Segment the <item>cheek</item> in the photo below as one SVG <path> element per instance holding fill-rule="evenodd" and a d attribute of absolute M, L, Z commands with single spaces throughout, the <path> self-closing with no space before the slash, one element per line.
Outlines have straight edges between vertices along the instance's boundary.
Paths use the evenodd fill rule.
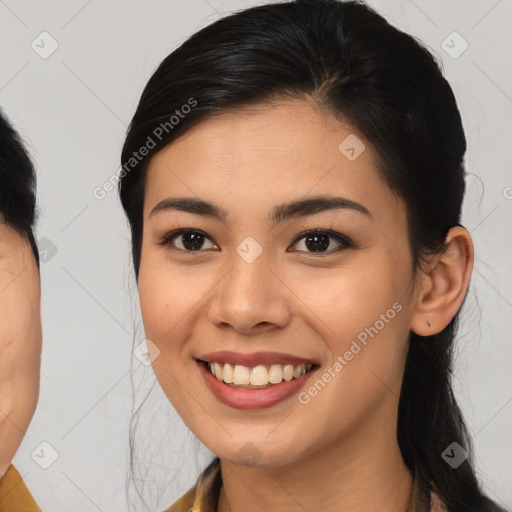
<path fill-rule="evenodd" d="M 389 268 L 368 267 L 360 269 L 347 269 L 341 268 L 322 277 L 311 275 L 296 280 L 294 286 L 297 295 L 324 326 L 322 330 L 330 333 L 329 337 L 345 339 L 372 325 L 385 315 L 384 320 L 390 319 L 394 323 L 406 315 L 398 315 L 396 310 L 405 308 L 407 284 L 404 275 L 400 275 Z M 393 309 L 394 303 L 399 303 L 401 307 L 397 306 Z"/>
<path fill-rule="evenodd" d="M 209 286 L 198 278 L 197 270 L 189 272 L 175 269 L 159 254 L 150 254 L 148 250 L 141 259 L 138 288 L 142 318 L 146 337 L 156 344 L 161 351 L 167 353 L 179 350 L 185 343 L 200 310 L 201 302 L 208 290 Z"/>
<path fill-rule="evenodd" d="M 378 253 L 361 260 L 361 265 L 341 267 L 335 272 L 331 272 L 323 278 L 311 275 L 307 279 L 296 280 L 297 288 L 293 289 L 308 307 L 307 315 L 314 330 L 320 332 L 330 356 L 330 362 L 335 361 L 339 355 L 344 358 L 343 377 L 340 381 L 349 378 L 353 384 L 363 386 L 370 385 L 368 379 L 375 383 L 374 374 L 379 375 L 384 382 L 392 382 L 401 371 L 408 339 L 410 314 L 408 292 L 410 284 L 410 264 L 405 256 L 401 259 L 396 252 L 390 258 Z"/>
<path fill-rule="evenodd" d="M 337 277 L 314 287 L 303 283 L 301 293 L 309 292 L 310 299 L 307 303 L 315 313 L 309 317 L 315 331 L 321 332 L 329 358 L 323 370 L 299 398 L 302 404 L 309 404 L 316 412 L 312 427 L 333 433 L 360 423 L 384 403 L 399 395 L 409 329 L 408 318 L 409 314 L 405 283 L 388 272 L 368 271 L 367 272 L 341 273 Z"/>
<path fill-rule="evenodd" d="M 163 336 L 171 327 L 176 322 L 175 318 L 179 313 L 179 306 L 177 302 L 176 291 L 179 285 L 166 275 L 165 270 L 165 266 L 153 256 L 150 252 L 143 249 L 142 254 L 139 275 L 138 288 L 142 318 L 146 337 L 150 339 L 157 345 L 161 345 Z"/>
<path fill-rule="evenodd" d="M 146 337 L 150 339 L 162 349 L 165 340 L 173 335 L 173 327 L 183 315 L 185 309 L 180 295 L 176 293 L 180 284 L 169 282 L 169 280 L 157 274 L 150 275 L 141 273 L 139 280 L 139 293 L 142 318 Z"/>

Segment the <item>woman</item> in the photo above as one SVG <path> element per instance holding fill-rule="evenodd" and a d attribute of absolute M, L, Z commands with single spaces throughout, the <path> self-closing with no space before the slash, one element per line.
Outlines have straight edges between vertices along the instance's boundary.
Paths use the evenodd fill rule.
<path fill-rule="evenodd" d="M 169 511 L 288 510 L 471 511 L 500 510 L 481 490 L 472 465 L 470 439 L 451 388 L 452 351 L 459 312 L 468 289 L 474 257 L 470 233 L 459 224 L 464 185 L 465 138 L 454 96 L 432 55 L 413 38 L 391 26 L 371 9 L 359 3 L 309 0 L 256 7 L 228 16 L 199 31 L 164 60 L 146 85 L 123 146 L 120 197 L 131 227 L 133 258 L 146 337 L 155 375 L 165 393 L 193 434 L 217 456 L 195 484 Z"/>
<path fill-rule="evenodd" d="M 33 232 L 36 215 L 35 186 L 35 171 L 19 136 L 0 111 L 0 512 L 20 511 L 35 512 L 40 510 L 11 461 L 22 441 L 36 407 L 39 391 L 39 380 L 42 334 L 40 308 L 39 256 Z"/>

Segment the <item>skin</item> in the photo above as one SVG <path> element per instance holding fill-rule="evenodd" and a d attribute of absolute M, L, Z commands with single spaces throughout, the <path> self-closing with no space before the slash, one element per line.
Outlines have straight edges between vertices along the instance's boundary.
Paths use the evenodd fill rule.
<path fill-rule="evenodd" d="M 36 262 L 29 242 L 13 228 L 3 223 L 0 218 L 0 407 L 0 476 L 4 475 L 25 434 L 36 407 L 39 391 L 41 344 L 42 334 L 40 312 L 40 280 Z"/>
<path fill-rule="evenodd" d="M 408 238 L 405 203 L 388 188 L 377 171 L 374 149 L 354 128 L 321 112 L 312 101 L 298 100 L 222 114 L 193 128 L 153 157 L 148 168 L 144 206 L 144 224 L 139 283 L 140 302 L 146 336 L 155 344 L 153 368 L 163 390 L 192 432 L 221 459 L 223 484 L 217 510 L 318 511 L 405 511 L 412 492 L 412 476 L 404 464 L 396 439 L 398 401 L 410 330 L 426 335 L 441 331 L 459 309 L 469 282 L 473 258 L 471 238 L 464 228 L 455 228 L 448 234 L 446 251 L 430 259 L 425 272 L 414 272 Z M 216 401 L 197 369 L 194 358 L 214 350 L 230 350 L 239 352 L 278 351 L 321 362 L 320 375 L 348 350 L 353 340 L 398 301 L 403 309 L 305 406 L 294 396 L 270 408 L 253 411 L 236 410 Z M 331 194 L 364 204 L 371 216 L 347 209 L 325 211 L 271 225 L 267 216 L 275 205 L 302 198 Z M 191 197 L 211 201 L 228 212 L 228 223 L 183 211 L 169 210 L 149 215 L 154 206 L 168 197 Z M 356 247 L 335 251 L 340 245 L 333 237 L 324 256 L 297 236 L 309 229 L 330 229 L 352 239 Z M 197 228 L 208 235 L 200 251 L 186 252 L 182 235 L 161 246 L 158 239 L 176 228 Z M 367 148 L 355 161 L 349 161 L 337 148 L 349 134 L 356 134 Z M 250 235 L 264 248 L 262 254 L 250 265 L 237 254 L 236 247 Z M 243 465 L 240 454 L 250 443 L 256 447 L 258 461 L 252 465 Z"/>

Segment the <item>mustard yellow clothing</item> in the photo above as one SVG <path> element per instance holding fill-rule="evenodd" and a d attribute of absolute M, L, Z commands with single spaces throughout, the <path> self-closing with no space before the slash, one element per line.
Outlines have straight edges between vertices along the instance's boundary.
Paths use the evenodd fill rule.
<path fill-rule="evenodd" d="M 16 468 L 11 464 L 0 483 L 0 512 L 41 512 L 41 510 L 33 498 Z"/>
<path fill-rule="evenodd" d="M 220 465 L 220 461 L 217 457 L 200 475 L 195 485 L 191 488 L 179 499 L 164 512 L 216 512 L 219 495 L 222 484 Z M 447 512 L 441 501 L 435 493 L 430 493 L 430 497 L 424 490 L 424 486 L 419 478 L 415 474 L 413 486 L 413 496 L 409 504 L 407 512 Z"/>

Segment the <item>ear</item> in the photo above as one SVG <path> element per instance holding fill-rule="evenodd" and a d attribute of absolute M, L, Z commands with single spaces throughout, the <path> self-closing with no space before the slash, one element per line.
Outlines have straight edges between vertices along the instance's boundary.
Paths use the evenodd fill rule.
<path fill-rule="evenodd" d="M 471 236 L 465 228 L 457 226 L 449 230 L 445 240 L 445 247 L 442 253 L 435 255 L 429 263 L 426 270 L 421 271 L 421 276 L 419 280 L 414 309 L 411 319 L 410 330 L 421 336 L 429 336 L 441 332 L 450 322 L 460 308 L 468 288 L 472 272 L 474 259 L 474 250 Z"/>

